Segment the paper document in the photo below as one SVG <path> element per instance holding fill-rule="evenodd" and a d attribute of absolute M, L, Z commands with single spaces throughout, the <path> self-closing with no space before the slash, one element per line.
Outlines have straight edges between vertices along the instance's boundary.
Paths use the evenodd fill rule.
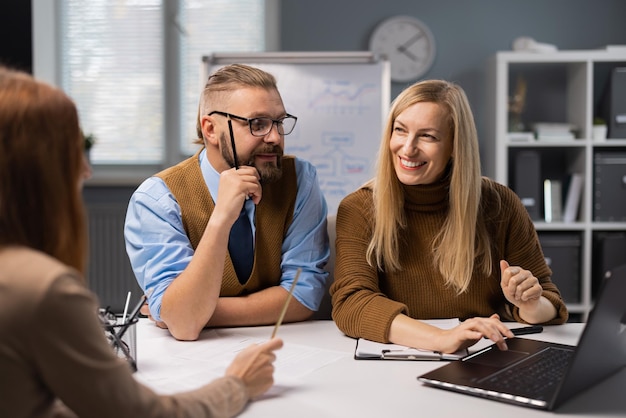
<path fill-rule="evenodd" d="M 396 344 L 390 344 L 380 343 L 360 338 L 357 341 L 354 358 L 362 360 L 366 359 L 395 360 L 458 360 L 468 355 L 469 351 L 465 349 L 450 354 L 446 354 L 438 352 L 413 348 Z M 442 329 L 450 329 L 456 327 L 460 322 L 458 318 L 451 318 L 453 319 L 429 320 L 424 322 Z"/>
<path fill-rule="evenodd" d="M 141 382 L 160 394 L 169 394 L 196 389 L 222 376 L 237 354 L 251 344 L 260 343 L 268 340 L 252 337 L 227 330 L 214 329 L 205 331 L 198 340 L 181 342 L 164 333 L 159 337 L 143 340 L 144 344 L 149 344 L 151 355 L 148 359 L 139 356 L 138 372 L 134 374 L 135 379 Z M 283 347 L 276 352 L 275 370 L 274 377 L 275 382 L 274 393 L 282 387 L 294 387 L 295 382 L 301 382 L 310 373 L 342 358 L 350 357 L 348 353 L 322 349 L 285 342 Z"/>

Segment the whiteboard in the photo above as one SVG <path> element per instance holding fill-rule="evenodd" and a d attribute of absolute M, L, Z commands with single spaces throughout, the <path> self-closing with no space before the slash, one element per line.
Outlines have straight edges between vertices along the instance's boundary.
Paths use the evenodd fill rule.
<path fill-rule="evenodd" d="M 287 112 L 298 117 L 294 131 L 285 137 L 285 154 L 291 154 L 310 162 L 316 167 L 321 188 L 327 201 L 329 214 L 335 214 L 341 199 L 373 177 L 375 162 L 390 101 L 390 74 L 388 61 L 376 58 L 369 52 L 292 53 L 282 52 L 278 53 L 236 54 L 219 54 L 203 57 L 203 87 L 207 76 L 221 66 L 231 63 L 243 63 L 260 68 L 274 75 Z"/>

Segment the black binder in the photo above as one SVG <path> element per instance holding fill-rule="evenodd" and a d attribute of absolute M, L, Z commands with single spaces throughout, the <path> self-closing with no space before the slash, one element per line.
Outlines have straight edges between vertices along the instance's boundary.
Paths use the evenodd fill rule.
<path fill-rule="evenodd" d="M 594 162 L 594 207 L 593 215 L 596 222 L 626 222 L 626 189 L 626 153 L 622 152 L 604 151 L 595 153 Z"/>
<path fill-rule="evenodd" d="M 523 204 L 526 208 L 530 216 L 534 220 L 543 220 L 542 211 L 542 198 L 543 188 L 541 180 L 541 161 L 539 152 L 534 150 L 524 150 L 516 153 L 514 164 L 515 164 L 514 171 L 515 175 L 514 182 L 514 190 L 520 198 Z"/>
<path fill-rule="evenodd" d="M 618 67 L 613 69 L 604 97 L 604 100 L 602 104 L 604 117 L 607 119 L 608 131 L 608 139 L 626 139 L 626 67 Z"/>

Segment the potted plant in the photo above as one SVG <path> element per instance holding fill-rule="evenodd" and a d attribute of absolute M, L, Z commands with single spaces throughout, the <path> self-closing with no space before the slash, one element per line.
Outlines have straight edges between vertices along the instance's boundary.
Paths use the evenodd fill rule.
<path fill-rule="evenodd" d="M 606 122 L 603 118 L 599 117 L 595 117 L 593 121 L 592 134 L 592 138 L 597 141 L 606 140 L 607 136 L 607 126 Z"/>
<path fill-rule="evenodd" d="M 90 160 L 90 151 L 96 141 L 95 135 L 92 133 L 86 134 L 81 130 L 82 135 L 84 139 L 84 148 L 85 156 L 86 154 L 88 160 Z"/>

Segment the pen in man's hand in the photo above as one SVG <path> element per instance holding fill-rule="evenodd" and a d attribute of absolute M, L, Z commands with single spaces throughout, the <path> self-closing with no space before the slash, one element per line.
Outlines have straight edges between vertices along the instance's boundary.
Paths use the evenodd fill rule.
<path fill-rule="evenodd" d="M 235 144 L 233 130 L 232 126 L 232 122 L 229 117 L 228 122 L 229 131 L 231 142 L 231 144 L 235 169 L 239 169 L 239 165 Z"/>
<path fill-rule="evenodd" d="M 282 322 L 284 317 L 294 290 L 300 274 L 301 272 L 301 268 L 298 268 L 294 279 L 291 285 L 291 288 L 288 295 L 283 307 L 282 311 L 276 324 L 273 331 L 270 339 L 274 338 L 276 334 L 278 329 Z"/>

